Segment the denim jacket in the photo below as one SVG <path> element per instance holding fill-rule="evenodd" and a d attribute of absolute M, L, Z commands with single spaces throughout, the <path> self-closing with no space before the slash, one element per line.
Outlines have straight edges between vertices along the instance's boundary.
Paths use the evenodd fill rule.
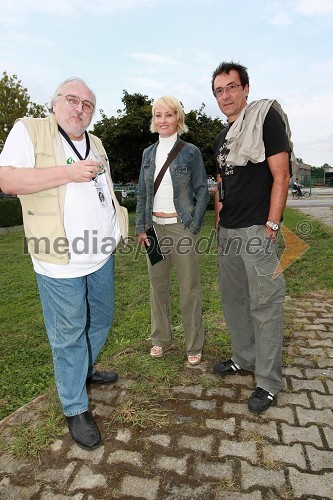
<path fill-rule="evenodd" d="M 207 176 L 204 166 L 202 156 L 200 151 L 197 147 L 190 143 L 185 143 L 185 145 L 170 165 L 169 167 L 173 188 L 173 200 L 178 215 L 185 226 L 194 234 L 198 233 L 202 225 L 204 214 L 206 210 L 209 199 Z M 155 163 L 156 151 L 158 145 L 158 141 L 145 149 L 143 153 L 138 188 L 136 215 L 136 234 L 146 232 L 147 229 L 152 226 L 152 219 L 154 192 L 154 176 L 156 167 Z"/>

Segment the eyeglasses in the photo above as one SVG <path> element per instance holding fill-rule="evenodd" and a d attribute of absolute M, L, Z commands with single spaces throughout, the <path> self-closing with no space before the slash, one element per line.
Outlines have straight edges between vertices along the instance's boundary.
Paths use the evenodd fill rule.
<path fill-rule="evenodd" d="M 227 95 L 229 95 L 236 92 L 238 88 L 239 87 L 243 85 L 239 84 L 236 84 L 232 83 L 224 87 L 219 87 L 213 91 L 214 96 L 217 98 L 223 95 L 224 91 Z"/>
<path fill-rule="evenodd" d="M 95 107 L 90 101 L 86 100 L 82 100 L 79 96 L 58 94 L 58 96 L 66 97 L 65 98 L 66 102 L 69 106 L 73 107 L 78 106 L 80 102 L 82 103 L 82 107 L 83 111 L 89 114 L 93 113 Z"/>

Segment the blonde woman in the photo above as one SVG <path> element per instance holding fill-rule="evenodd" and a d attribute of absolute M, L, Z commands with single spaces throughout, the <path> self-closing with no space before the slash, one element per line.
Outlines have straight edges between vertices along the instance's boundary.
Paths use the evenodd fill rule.
<path fill-rule="evenodd" d="M 144 150 L 139 180 L 136 216 L 136 233 L 141 245 L 150 245 L 146 231 L 153 226 L 155 230 L 165 258 L 153 266 L 147 257 L 150 282 L 151 316 L 151 335 L 152 347 L 150 353 L 153 358 L 161 358 L 172 343 L 172 329 L 170 317 L 170 277 L 172 265 L 175 269 L 180 290 L 182 316 L 187 358 L 189 365 L 195 365 L 201 363 L 204 338 L 199 263 L 199 256 L 195 246 L 209 199 L 207 177 L 200 150 L 192 144 L 186 142 L 166 170 L 155 194 L 154 183 L 166 160 L 173 149 L 180 141 L 180 135 L 188 131 L 182 105 L 174 96 L 163 96 L 155 101 L 152 110 L 151 132 L 160 134 L 158 141 Z"/>

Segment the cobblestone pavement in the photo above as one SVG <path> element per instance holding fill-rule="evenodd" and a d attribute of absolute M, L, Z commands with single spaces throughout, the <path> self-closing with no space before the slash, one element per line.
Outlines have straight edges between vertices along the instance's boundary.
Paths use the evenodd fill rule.
<path fill-rule="evenodd" d="M 277 402 L 262 415 L 253 414 L 247 410 L 247 399 L 254 386 L 253 375 L 238 375 L 223 379 L 211 374 L 211 363 L 205 362 L 192 369 L 192 385 L 172 388 L 174 397 L 161 406 L 167 411 L 173 411 L 173 425 L 145 430 L 118 424 L 107 430 L 106 422 L 116 405 L 126 400 L 129 380 L 121 380 L 115 386 L 93 388 L 91 394 L 93 412 L 104 436 L 103 446 L 94 451 L 84 451 L 72 442 L 65 426 L 63 436 L 51 445 L 38 461 L 20 460 L 4 453 L 0 456 L 0 498 L 6 500 L 38 499 L 42 500 L 159 499 L 167 500 L 190 499 L 214 500 L 333 499 L 333 299 L 325 299 L 319 294 L 311 294 L 300 302 L 287 297 L 286 312 L 292 313 L 295 323 L 284 347 L 284 358 L 288 367 L 284 370 L 285 390 L 278 395 Z M 42 397 L 0 422 L 1 437 L 8 436 L 12 426 L 32 419 L 36 411 L 43 403 Z M 207 387 L 195 382 L 203 371 L 211 382 Z"/>
<path fill-rule="evenodd" d="M 219 500 L 296 500 L 333 499 L 333 301 L 319 294 L 313 293 L 300 301 L 290 298 L 286 299 L 286 312 L 292 315 L 294 324 L 284 344 L 284 359 L 288 367 L 284 369 L 285 389 L 278 395 L 276 403 L 261 415 L 252 414 L 247 408 L 247 400 L 254 386 L 253 375 L 219 378 L 211 374 L 211 363 L 206 361 L 192 369 L 192 385 L 173 388 L 173 398 L 160 405 L 173 415 L 173 424 L 145 430 L 117 424 L 108 429 L 107 420 L 117 405 L 126 401 L 131 380 L 121 380 L 114 386 L 93 388 L 91 392 L 92 410 L 104 437 L 103 445 L 95 451 L 84 451 L 73 443 L 64 424 L 62 437 L 50 445 L 49 450 L 37 461 L 15 458 L 7 453 L 0 453 L 0 500 L 91 500 L 114 499 L 180 500 L 184 499 Z M 43 395 L 0 422 L 1 439 L 10 439 L 11 427 L 31 421 L 43 406 Z M 207 387 L 195 382 L 203 372 L 209 377 Z M 318 210 L 312 214 L 332 226 L 332 217 L 327 218 Z"/>

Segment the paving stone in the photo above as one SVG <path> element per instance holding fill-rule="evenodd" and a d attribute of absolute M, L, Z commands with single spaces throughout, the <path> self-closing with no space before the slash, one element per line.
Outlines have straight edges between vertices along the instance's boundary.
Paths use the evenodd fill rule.
<path fill-rule="evenodd" d="M 113 407 L 109 405 L 107 405 L 101 402 L 95 402 L 95 404 L 93 412 L 93 416 L 95 416 L 97 415 L 101 417 L 109 417 L 111 412 L 113 412 L 115 407 Z"/>
<path fill-rule="evenodd" d="M 209 483 L 204 483 L 199 486 L 195 487 L 191 486 L 187 484 L 183 484 L 179 486 L 174 486 L 172 481 L 166 488 L 166 492 L 163 496 L 163 500 L 183 500 L 210 499 L 215 498 L 213 491 L 214 487 Z"/>
<path fill-rule="evenodd" d="M 117 450 L 112 453 L 110 453 L 106 461 L 110 464 L 124 462 L 122 463 L 134 464 L 137 466 L 142 466 L 142 453 L 126 450 Z"/>
<path fill-rule="evenodd" d="M 52 443 L 51 442 L 50 449 L 52 451 L 57 452 L 61 449 L 63 445 L 63 441 L 59 439 L 57 439 L 57 440 Z"/>
<path fill-rule="evenodd" d="M 234 403 L 224 402 L 222 405 L 222 410 L 224 414 L 239 415 L 244 416 L 244 412 L 246 412 L 250 415 L 251 415 L 247 408 L 247 401 L 242 402 L 244 403 Z"/>
<path fill-rule="evenodd" d="M 333 473 L 333 457 L 332 451 L 321 450 L 317 449 L 312 446 L 308 445 L 305 447 L 308 455 L 311 470 L 316 471 L 321 471 L 325 469 L 330 469 Z M 333 483 L 332 485 L 332 495 L 333 493 Z"/>
<path fill-rule="evenodd" d="M 304 409 L 300 407 L 297 407 L 296 410 L 300 425 L 306 425 L 311 423 L 321 425 L 326 424 L 333 427 L 333 415 L 332 411 L 327 409 L 323 410 L 312 410 Z"/>
<path fill-rule="evenodd" d="M 299 442 L 304 443 L 310 443 L 315 445 L 319 447 L 323 445 L 322 441 L 318 427 L 313 425 L 308 427 L 299 427 L 295 426 L 293 427 L 283 423 L 281 425 L 282 439 L 283 443 L 288 444 Z"/>
<path fill-rule="evenodd" d="M 52 490 L 51 488 L 48 488 L 42 492 L 40 498 L 40 500 L 82 500 L 84 496 L 84 494 L 82 493 L 78 493 L 70 496 L 59 494 L 55 494 Z M 88 499 L 89 500 L 89 496 Z"/>
<path fill-rule="evenodd" d="M 330 326 L 326 332 L 317 332 L 316 336 L 319 338 L 324 339 L 329 339 L 327 338 L 331 339 L 332 337 L 331 329 L 330 329 L 331 327 Z"/>
<path fill-rule="evenodd" d="M 252 465 L 242 460 L 241 465 L 241 482 L 242 488 L 247 489 L 254 486 L 268 487 L 272 487 L 281 492 L 286 489 L 284 474 L 283 470 L 272 470 Z"/>
<path fill-rule="evenodd" d="M 257 435 L 262 437 L 269 438 L 269 440 L 273 440 L 278 441 L 279 439 L 278 435 L 276 422 L 272 421 L 265 423 L 259 422 L 261 423 L 252 422 L 244 420 L 241 424 L 242 430 L 243 430 L 242 435 L 245 433 L 248 434 L 248 433 L 252 434 L 253 433 Z"/>
<path fill-rule="evenodd" d="M 278 403 L 279 407 L 282 407 L 288 405 L 294 405 L 303 406 L 307 408 L 311 407 L 310 406 L 310 401 L 308 395 L 308 393 L 302 392 L 303 393 L 287 392 L 281 392 L 278 396 Z"/>
<path fill-rule="evenodd" d="M 37 481 L 44 482 L 49 484 L 56 483 L 58 487 L 62 488 L 65 487 L 76 466 L 76 462 L 71 462 L 64 468 L 57 467 L 51 468 L 41 471 L 36 471 L 36 477 Z"/>
<path fill-rule="evenodd" d="M 195 437 L 186 435 L 181 437 L 178 441 L 178 446 L 181 448 L 186 448 L 191 449 L 198 452 L 211 453 L 212 449 L 213 439 L 214 439 L 212 435 L 210 435 L 203 437 Z"/>
<path fill-rule="evenodd" d="M 288 407 L 280 407 L 275 405 L 277 404 L 273 404 L 268 410 L 266 410 L 264 414 L 265 418 L 273 418 L 277 420 L 281 420 L 286 421 L 290 424 L 294 424 L 295 420 L 294 413 L 292 409 Z M 280 395 L 277 396 L 279 403 L 279 397 Z"/>
<path fill-rule="evenodd" d="M 294 339 L 300 339 L 303 343 L 307 344 L 306 343 L 309 338 L 313 338 L 314 339 L 318 337 L 318 333 L 316 332 L 307 332 L 306 334 L 306 338 L 304 338 L 305 336 L 305 332 L 303 331 L 293 331 L 292 336 L 292 341 L 293 343 Z M 289 346 L 292 347 L 292 346 L 293 345 Z"/>
<path fill-rule="evenodd" d="M 40 486 L 36 484 L 29 486 L 23 487 L 12 484 L 9 478 L 5 476 L 0 482 L 0 498 L 4 500 L 30 500 L 34 495 L 38 493 Z"/>
<path fill-rule="evenodd" d="M 121 485 L 121 494 L 131 496 L 138 498 L 143 498 L 147 500 L 153 500 L 157 499 L 158 490 L 159 486 L 159 479 L 155 477 L 156 478 L 151 479 L 136 477 L 127 475 L 123 479 Z"/>
<path fill-rule="evenodd" d="M 158 435 L 149 436 L 147 439 L 153 443 L 159 445 L 163 447 L 169 447 L 171 441 L 171 437 L 169 435 L 163 434 L 156 434 Z"/>
<path fill-rule="evenodd" d="M 231 491 L 222 491 L 224 492 L 217 493 L 215 497 L 214 496 L 214 500 L 260 500 L 262 499 L 261 492 L 259 491 L 253 491 L 250 493 L 242 493 Z"/>
<path fill-rule="evenodd" d="M 166 456 L 167 455 L 163 455 L 156 458 L 156 465 L 157 467 L 168 471 L 170 470 L 180 475 L 184 475 L 186 473 L 187 469 L 187 465 L 188 457 L 186 456 L 182 458 Z"/>
<path fill-rule="evenodd" d="M 326 311 L 328 304 L 327 302 L 315 302 L 313 305 L 316 307 L 320 307 L 325 309 Z"/>
<path fill-rule="evenodd" d="M 257 450 L 255 442 L 247 441 L 241 441 L 239 442 L 231 440 L 221 440 L 220 442 L 218 454 L 219 458 L 230 456 L 234 456 L 239 457 L 246 458 L 253 462 L 257 462 Z"/>
<path fill-rule="evenodd" d="M 229 480 L 231 481 L 233 477 L 233 473 L 232 464 L 229 462 L 223 463 L 219 462 L 201 461 L 197 461 L 195 468 L 196 475 L 201 476 L 207 477 L 211 477 L 217 479 L 221 481 L 224 480 Z"/>
<path fill-rule="evenodd" d="M 285 377 L 290 376 L 301 378 L 303 378 L 303 374 L 301 370 L 301 369 L 294 367 L 287 367 L 283 369 L 283 373 Z"/>
<path fill-rule="evenodd" d="M 228 383 L 232 384 L 234 386 L 241 386 L 252 387 L 253 385 L 254 376 L 251 372 L 249 375 L 232 375 L 232 377 L 227 379 Z"/>
<path fill-rule="evenodd" d="M 130 441 L 132 435 L 129 429 L 120 429 L 117 433 L 115 437 L 116 440 L 127 443 Z"/>
<path fill-rule="evenodd" d="M 264 462 L 268 463 L 273 462 L 281 462 L 293 465 L 295 465 L 300 468 L 306 469 L 306 460 L 303 448 L 300 444 L 295 444 L 290 446 L 278 445 L 273 446 L 271 445 L 265 445 L 263 448 L 263 458 Z"/>
<path fill-rule="evenodd" d="M 308 331 L 324 331 L 326 330 L 326 326 L 324 324 L 320 323 L 315 325 L 311 324 L 310 325 L 304 324 L 304 329 Z"/>
<path fill-rule="evenodd" d="M 321 395 L 314 392 L 312 395 L 313 401 L 316 408 L 316 409 L 333 408 L 333 404 L 332 397 L 331 395 Z M 332 418 L 333 420 L 333 415 Z"/>
<path fill-rule="evenodd" d="M 298 323 L 309 323 L 309 319 L 305 317 L 301 317 L 297 316 L 297 318 L 295 318 L 296 325 Z"/>
<path fill-rule="evenodd" d="M 299 350 L 301 354 L 305 356 L 318 357 L 324 357 L 326 356 L 325 352 L 322 347 L 314 348 L 308 348 L 300 347 Z"/>
<path fill-rule="evenodd" d="M 303 357 L 294 357 L 293 355 L 293 362 L 294 366 L 299 366 L 302 368 L 307 367 L 305 366 L 312 367 L 313 367 L 314 363 L 309 359 L 307 359 Z"/>
<path fill-rule="evenodd" d="M 320 318 L 314 318 L 313 323 L 313 324 L 317 324 L 320 323 L 325 325 L 328 324 L 333 324 L 333 320 L 332 317 L 322 317 Z"/>
<path fill-rule="evenodd" d="M 329 448 L 333 450 L 333 429 L 328 427 L 323 427 L 322 430 L 324 434 L 328 444 Z"/>
<path fill-rule="evenodd" d="M 319 368 L 329 368 L 333 367 L 333 359 L 329 358 L 324 358 L 326 359 L 318 359 L 317 362 Z"/>
<path fill-rule="evenodd" d="M 234 435 L 235 431 L 236 422 L 234 417 L 232 417 L 228 419 L 206 419 L 206 424 L 207 428 L 212 429 L 216 429 L 224 432 L 230 435 Z"/>
<path fill-rule="evenodd" d="M 73 491 L 79 489 L 85 489 L 90 490 L 98 488 L 105 487 L 107 483 L 106 479 L 103 475 L 99 474 L 94 474 L 92 470 L 84 464 L 76 475 L 72 483 L 69 487 L 69 491 Z"/>
<path fill-rule="evenodd" d="M 195 400 L 190 402 L 190 404 L 192 408 L 203 411 L 210 411 L 215 409 L 216 407 L 216 401 L 200 400 Z"/>
<path fill-rule="evenodd" d="M 0 473 L 14 474 L 19 472 L 20 471 L 25 467 L 27 467 L 28 463 L 28 461 L 21 459 L 17 459 L 11 455 L 7 453 L 3 453 L 0 457 Z"/>
<path fill-rule="evenodd" d="M 318 475 L 312 474 L 307 474 L 303 472 L 300 472 L 293 468 L 289 468 L 289 481 L 290 481 L 294 496 L 294 498 L 299 498 L 304 495 L 307 499 L 311 495 L 318 499 L 318 493 L 320 494 L 320 498 L 331 499 L 332 497 L 333 473 L 326 473 Z"/>
<path fill-rule="evenodd" d="M 206 391 L 206 395 L 209 397 L 216 396 L 221 396 L 227 399 L 233 399 L 236 397 L 236 393 L 235 389 L 231 388 L 217 387 L 216 388 L 212 388 Z"/>
<path fill-rule="evenodd" d="M 202 394 L 202 390 L 203 390 L 201 385 L 193 385 L 191 386 L 179 386 L 175 387 L 172 389 L 175 394 L 187 394 L 200 398 Z"/>
<path fill-rule="evenodd" d="M 321 380 L 311 380 L 305 379 L 301 380 L 297 379 L 293 379 L 292 382 L 292 386 L 294 391 L 317 391 L 322 393 L 326 392 L 322 382 Z"/>
<path fill-rule="evenodd" d="M 79 447 L 75 444 L 70 448 L 70 449 L 67 454 L 68 459 L 78 459 L 87 462 L 91 461 L 94 465 L 100 463 L 103 457 L 104 451 L 105 449 L 103 445 L 98 448 L 94 450 L 85 450 Z"/>
<path fill-rule="evenodd" d="M 326 378 L 330 378 L 333 379 L 333 370 L 321 368 L 314 368 L 316 369 L 310 368 L 306 368 L 305 371 L 305 377 L 308 379 L 315 378 L 319 380 L 327 382 Z"/>

